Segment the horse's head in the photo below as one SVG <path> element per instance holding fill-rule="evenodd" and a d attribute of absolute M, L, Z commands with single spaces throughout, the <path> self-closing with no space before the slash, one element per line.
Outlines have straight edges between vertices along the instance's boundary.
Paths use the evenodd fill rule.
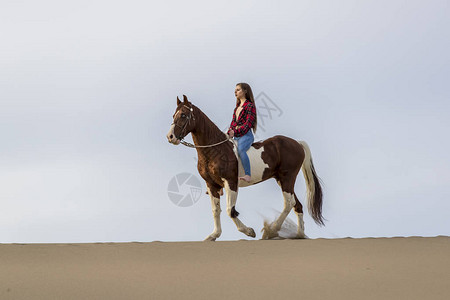
<path fill-rule="evenodd" d="M 167 135 L 168 142 L 178 145 L 183 138 L 192 131 L 195 127 L 195 117 L 193 111 L 193 107 L 191 103 L 190 103 L 185 95 L 183 95 L 184 100 L 182 103 L 177 96 L 177 107 L 175 112 L 173 116 L 173 122 Z"/>

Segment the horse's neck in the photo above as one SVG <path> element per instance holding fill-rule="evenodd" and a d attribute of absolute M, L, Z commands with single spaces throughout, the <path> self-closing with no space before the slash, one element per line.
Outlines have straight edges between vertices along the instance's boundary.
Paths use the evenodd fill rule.
<path fill-rule="evenodd" d="M 214 144 L 222 141 L 226 139 L 226 135 L 210 120 L 208 118 L 204 113 L 199 110 L 198 117 L 198 121 L 196 124 L 196 128 L 191 133 L 193 138 L 194 144 L 198 146 L 201 145 L 201 146 Z M 196 148 L 199 156 L 209 156 L 211 153 L 211 148 L 215 148 L 215 150 L 219 150 L 222 145 L 217 145 L 217 146 L 202 148 Z"/>

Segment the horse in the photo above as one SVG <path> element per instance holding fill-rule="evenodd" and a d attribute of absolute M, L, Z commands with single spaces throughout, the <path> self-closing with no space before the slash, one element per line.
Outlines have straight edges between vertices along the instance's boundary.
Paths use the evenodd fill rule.
<path fill-rule="evenodd" d="M 206 183 L 207 191 L 210 196 L 214 223 L 214 231 L 206 237 L 204 241 L 215 241 L 222 233 L 220 218 L 221 210 L 219 189 L 224 188 L 226 192 L 227 213 L 235 223 L 239 231 L 250 237 L 256 238 L 255 231 L 246 225 L 238 218 L 239 214 L 236 207 L 238 188 L 253 185 L 274 178 L 281 189 L 284 200 L 284 208 L 279 217 L 270 224 L 264 223 L 262 239 L 270 239 L 279 238 L 278 234 L 285 219 L 293 207 L 297 218 L 297 232 L 293 238 L 301 239 L 305 238 L 303 215 L 303 207 L 294 191 L 294 187 L 297 176 L 301 168 L 305 179 L 307 192 L 308 210 L 315 223 L 324 227 L 324 219 L 322 215 L 322 188 L 315 170 L 309 146 L 305 141 L 298 141 L 289 137 L 277 135 L 262 141 L 254 142 L 247 152 L 251 167 L 251 182 L 237 179 L 245 173 L 238 155 L 236 141 L 223 132 L 196 106 L 189 101 L 184 94 L 182 103 L 177 96 L 177 105 L 167 137 L 169 143 L 176 145 L 182 143 L 197 150 L 198 158 L 197 170 Z M 193 145 L 184 141 L 184 137 L 191 132 L 194 143 Z"/>

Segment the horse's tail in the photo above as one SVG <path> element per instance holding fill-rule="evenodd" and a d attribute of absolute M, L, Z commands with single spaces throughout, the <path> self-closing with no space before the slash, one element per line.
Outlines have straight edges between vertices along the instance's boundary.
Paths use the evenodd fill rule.
<path fill-rule="evenodd" d="M 322 188 L 320 184 L 320 179 L 316 174 L 312 158 L 310 149 L 308 145 L 305 141 L 298 141 L 303 148 L 305 153 L 305 158 L 302 167 L 303 174 L 306 182 L 307 193 L 308 209 L 309 212 L 314 221 L 319 225 L 324 226 L 324 219 L 322 215 L 322 200 L 323 196 L 322 192 Z"/>

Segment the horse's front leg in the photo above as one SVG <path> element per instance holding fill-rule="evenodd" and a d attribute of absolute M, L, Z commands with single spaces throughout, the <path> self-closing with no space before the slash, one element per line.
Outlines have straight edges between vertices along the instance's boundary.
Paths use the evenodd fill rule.
<path fill-rule="evenodd" d="M 220 187 L 212 186 L 213 185 L 210 186 L 207 182 L 207 189 L 208 193 L 210 196 L 212 209 L 214 220 L 214 230 L 210 235 L 205 238 L 205 241 L 214 241 L 219 237 L 220 237 L 222 231 L 221 227 L 220 216 L 221 211 L 220 204 L 220 198 L 219 191 Z"/>
<path fill-rule="evenodd" d="M 251 237 L 256 237 L 255 231 L 252 228 L 248 227 L 241 222 L 238 217 L 239 213 L 236 211 L 235 207 L 237 200 L 237 194 L 238 188 L 237 183 L 235 184 L 231 184 L 231 187 L 227 180 L 223 179 L 226 193 L 227 201 L 227 212 L 228 214 L 232 219 L 236 225 L 238 230 Z"/>

